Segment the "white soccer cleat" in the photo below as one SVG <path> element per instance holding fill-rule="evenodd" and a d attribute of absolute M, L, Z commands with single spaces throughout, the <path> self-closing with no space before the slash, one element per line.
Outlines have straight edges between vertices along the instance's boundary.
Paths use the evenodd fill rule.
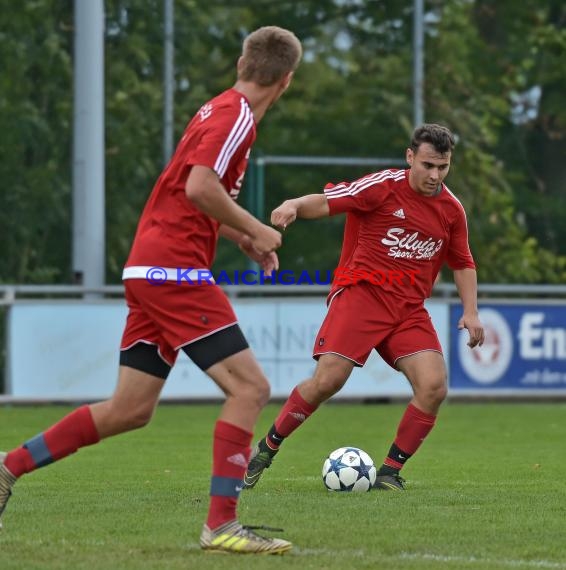
<path fill-rule="evenodd" d="M 243 526 L 236 520 L 223 524 L 212 532 L 207 525 L 204 525 L 200 540 L 200 545 L 202 549 L 209 551 L 244 554 L 282 554 L 288 551 L 292 548 L 292 543 L 283 539 L 273 538 L 266 538 L 258 535 L 251 529 L 258 528 L 263 528 L 269 531 L 268 527 L 249 527 Z"/>
<path fill-rule="evenodd" d="M 1 517 L 6 507 L 8 501 L 12 493 L 11 490 L 17 478 L 11 474 L 4 466 L 4 461 L 7 454 L 0 451 L 0 531 L 2 528 L 2 524 Z"/>

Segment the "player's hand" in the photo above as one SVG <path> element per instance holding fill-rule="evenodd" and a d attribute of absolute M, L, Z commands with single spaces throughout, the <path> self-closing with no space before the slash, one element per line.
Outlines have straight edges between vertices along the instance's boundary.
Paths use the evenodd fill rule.
<path fill-rule="evenodd" d="M 271 223 L 275 226 L 280 227 L 284 229 L 289 225 L 295 221 L 297 217 L 297 207 L 293 200 L 287 200 L 272 211 L 271 218 Z"/>
<path fill-rule="evenodd" d="M 276 252 L 272 251 L 263 254 L 256 250 L 249 236 L 245 236 L 239 243 L 239 247 L 249 258 L 258 263 L 266 276 L 271 276 L 272 272 L 279 269 L 279 261 Z"/>
<path fill-rule="evenodd" d="M 251 245 L 260 256 L 272 252 L 281 246 L 282 242 L 282 237 L 279 231 L 264 224 L 260 224 L 257 230 L 253 236 L 250 235 Z"/>
<path fill-rule="evenodd" d="M 265 275 L 268 277 L 272 276 L 273 271 L 277 271 L 279 268 L 279 261 L 278 256 L 276 252 L 270 252 L 262 256 L 261 260 L 256 260 L 259 264 Z"/>
<path fill-rule="evenodd" d="M 461 330 L 465 328 L 469 331 L 469 337 L 468 346 L 472 348 L 483 345 L 485 336 L 484 333 L 484 329 L 477 315 L 468 315 L 464 314 L 458 322 L 458 329 Z"/>

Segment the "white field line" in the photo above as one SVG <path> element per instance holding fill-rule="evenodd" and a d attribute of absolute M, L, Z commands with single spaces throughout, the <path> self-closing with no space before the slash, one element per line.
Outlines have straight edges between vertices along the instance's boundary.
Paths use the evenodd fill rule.
<path fill-rule="evenodd" d="M 507 559 L 485 558 L 470 556 L 460 556 L 440 555 L 424 553 L 412 553 L 402 552 L 397 555 L 380 555 L 374 551 L 367 551 L 363 549 L 351 550 L 340 550 L 325 548 L 314 549 L 294 547 L 292 551 L 286 555 L 287 558 L 297 556 L 315 556 L 324 555 L 331 556 L 337 560 L 343 557 L 349 559 L 355 558 L 372 559 L 390 563 L 401 560 L 414 561 L 431 561 L 441 564 L 460 564 L 475 565 L 481 568 L 489 565 L 504 568 L 531 568 L 557 570 L 566 570 L 566 563 L 555 562 L 544 560 Z M 200 546 L 191 544 L 187 546 L 189 550 L 199 550 Z"/>
<path fill-rule="evenodd" d="M 543 560 L 507 559 L 485 558 L 470 556 L 457 556 L 441 555 L 422 553 L 412 553 L 402 552 L 397 555 L 385 555 L 381 556 L 375 552 L 369 552 L 362 550 L 349 550 L 345 551 L 329 549 L 310 549 L 294 548 L 290 555 L 312 556 L 313 555 L 330 555 L 338 559 L 341 555 L 350 558 L 371 558 L 391 562 L 396 560 L 429 561 L 433 561 L 442 564 L 461 564 L 476 565 L 481 568 L 490 565 L 508 568 L 536 568 L 558 570 L 566 570 L 566 563 L 555 562 Z"/>
<path fill-rule="evenodd" d="M 435 554 L 402 553 L 396 558 L 408 560 L 428 560 L 443 563 L 461 563 L 483 565 L 497 565 L 502 567 L 515 568 L 534 568 L 553 569 L 557 570 L 562 569 L 566 569 L 566 564 L 544 560 L 505 559 L 495 559 L 474 557 L 434 555 Z"/>

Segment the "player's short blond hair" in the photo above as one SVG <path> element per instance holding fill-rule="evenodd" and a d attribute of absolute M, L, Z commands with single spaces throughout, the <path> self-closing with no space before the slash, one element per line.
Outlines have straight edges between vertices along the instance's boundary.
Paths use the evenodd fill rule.
<path fill-rule="evenodd" d="M 275 26 L 265 26 L 256 30 L 246 37 L 243 43 L 242 59 L 240 65 L 238 79 L 253 82 L 264 87 L 273 85 L 283 78 L 286 74 L 296 69 L 302 56 L 302 47 L 300 41 L 291 31 Z"/>

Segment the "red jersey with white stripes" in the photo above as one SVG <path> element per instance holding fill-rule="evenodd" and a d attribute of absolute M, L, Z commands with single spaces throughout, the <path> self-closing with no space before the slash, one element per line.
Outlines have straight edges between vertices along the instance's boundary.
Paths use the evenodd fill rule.
<path fill-rule="evenodd" d="M 342 251 L 331 294 L 349 282 L 344 276 L 356 279 L 371 280 L 366 276 L 371 275 L 379 289 L 400 297 L 407 301 L 419 302 L 430 296 L 434 282 L 443 264 L 447 263 L 451 269 L 476 268 L 469 248 L 466 217 L 462 204 L 444 184 L 435 196 L 423 196 L 411 188 L 408 181 L 409 170 L 390 169 L 370 174 L 352 182 L 343 182 L 336 185 L 328 184 L 324 189 L 331 215 L 347 213 Z"/>
<path fill-rule="evenodd" d="M 229 89 L 203 105 L 189 123 L 169 163 L 157 181 L 143 211 L 126 266 L 154 266 L 176 268 L 210 268 L 215 257 L 219 223 L 202 212 L 189 201 L 185 194 L 185 185 L 192 167 L 198 165 L 209 167 L 217 173 L 223 186 L 234 200 L 238 197 L 252 146 L 256 136 L 256 125 L 249 103 L 243 95 L 234 89 Z"/>

